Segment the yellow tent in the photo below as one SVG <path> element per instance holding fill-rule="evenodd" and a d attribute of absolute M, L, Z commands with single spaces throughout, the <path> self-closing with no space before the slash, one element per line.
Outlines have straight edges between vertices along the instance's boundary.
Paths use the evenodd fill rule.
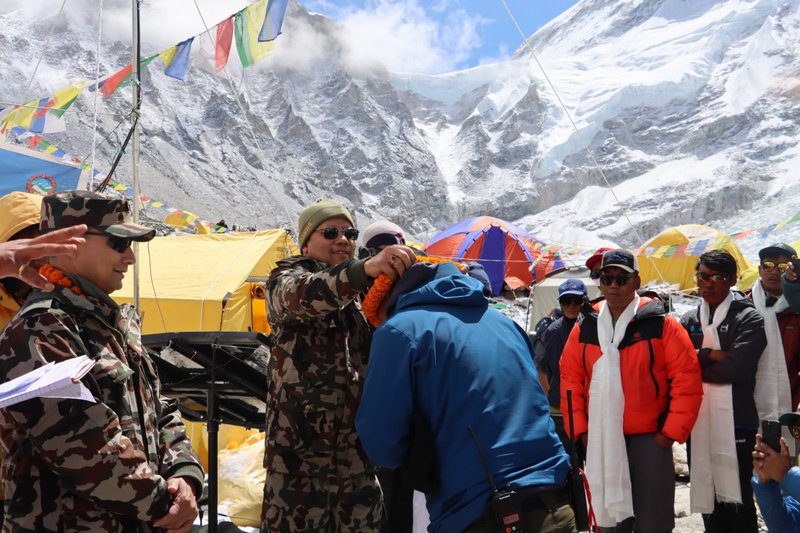
<path fill-rule="evenodd" d="M 237 233 L 159 237 L 148 243 L 140 243 L 137 257 L 140 267 L 140 302 L 139 309 L 143 316 L 143 334 L 178 332 L 223 331 L 267 331 L 263 283 L 279 259 L 298 253 L 295 243 L 284 230 L 267 230 L 254 233 Z M 132 268 L 125 279 L 123 288 L 111 295 L 117 301 L 131 303 L 133 298 Z"/>
<path fill-rule="evenodd" d="M 695 269 L 701 247 L 702 251 L 722 248 L 730 252 L 736 260 L 741 272 L 749 267 L 749 263 L 735 244 L 729 240 L 727 235 L 707 226 L 691 224 L 671 228 L 654 237 L 643 244 L 638 259 L 642 284 L 645 285 L 650 282 L 661 283 L 661 275 L 666 283 L 678 285 L 681 290 L 696 288 Z M 670 249 L 665 248 L 673 245 L 687 245 L 681 249 Z M 648 255 L 647 248 L 657 248 Z"/>
<path fill-rule="evenodd" d="M 758 264 L 755 264 L 740 272 L 739 281 L 738 285 L 741 290 L 746 290 L 752 287 L 755 282 L 759 277 Z M 790 244 L 796 250 L 800 250 L 800 240 Z M 772 243 L 770 242 L 761 247 L 762 248 L 767 246 Z"/>
<path fill-rule="evenodd" d="M 137 258 L 140 265 L 140 310 L 143 315 L 143 334 L 174 332 L 221 331 L 268 331 L 263 283 L 279 259 L 298 253 L 297 246 L 285 230 L 268 230 L 254 233 L 237 233 L 159 237 L 148 243 L 140 243 Z M 208 469 L 208 439 L 205 423 L 185 421 L 188 436 L 202 463 Z M 222 424 L 218 437 L 220 449 L 239 446 L 256 431 Z M 132 302 L 132 269 L 130 269 L 122 289 L 111 295 L 117 302 Z M 225 470 L 220 479 L 220 501 L 241 496 L 229 487 L 232 481 Z M 256 516 L 260 510 L 260 502 L 257 509 L 242 510 L 242 514 Z M 260 493 L 263 489 L 257 485 L 254 490 Z M 220 454 L 220 460 L 227 455 Z"/>

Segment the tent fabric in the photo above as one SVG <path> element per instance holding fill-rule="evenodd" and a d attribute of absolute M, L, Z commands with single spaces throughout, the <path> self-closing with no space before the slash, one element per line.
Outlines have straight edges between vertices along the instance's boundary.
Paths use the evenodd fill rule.
<path fill-rule="evenodd" d="M 696 288 L 695 275 L 695 267 L 700 254 L 693 254 L 694 248 L 702 245 L 704 251 L 719 248 L 729 251 L 735 259 L 740 273 L 747 269 L 750 265 L 735 243 L 731 242 L 727 235 L 713 228 L 702 225 L 689 224 L 671 228 L 650 239 L 641 246 L 642 251 L 652 247 L 657 247 L 669 245 L 687 245 L 683 254 L 657 258 L 641 253 L 638 257 L 642 285 L 662 283 L 659 271 L 663 277 L 663 281 L 672 285 L 677 285 L 681 291 Z M 727 241 L 721 246 L 714 244 Z"/>
<path fill-rule="evenodd" d="M 424 247 L 424 251 L 430 255 L 454 259 L 458 261 L 472 261 L 482 264 L 491 283 L 493 295 L 500 295 L 505 278 L 512 276 L 521 279 L 528 287 L 532 281 L 530 268 L 539 253 L 530 251 L 533 244 L 537 242 L 533 236 L 521 228 L 503 220 L 487 216 L 481 216 L 463 220 L 434 236 Z"/>
<path fill-rule="evenodd" d="M 566 266 L 561 256 L 551 251 L 548 252 L 540 256 L 535 262 L 533 273 L 533 277 L 534 283 L 538 281 L 544 280 L 547 274 L 553 271 L 561 269 Z"/>
<path fill-rule="evenodd" d="M 279 259 L 299 253 L 295 244 L 285 230 L 267 230 L 254 233 L 238 233 L 160 237 L 138 246 L 140 310 L 143 316 L 143 334 L 178 332 L 213 331 L 265 331 L 267 324 L 254 325 L 252 289 L 264 281 Z M 122 288 L 111 295 L 118 303 L 133 303 L 133 276 L 130 268 Z"/>
<path fill-rule="evenodd" d="M 598 288 L 590 277 L 591 270 L 582 265 L 554 270 L 545 276 L 544 280 L 534 285 L 531 290 L 530 303 L 528 312 L 527 331 L 533 333 L 536 325 L 540 319 L 545 317 L 555 308 L 559 307 L 558 300 L 558 286 L 569 278 L 580 279 L 586 285 L 589 299 L 593 300 L 601 295 Z"/>

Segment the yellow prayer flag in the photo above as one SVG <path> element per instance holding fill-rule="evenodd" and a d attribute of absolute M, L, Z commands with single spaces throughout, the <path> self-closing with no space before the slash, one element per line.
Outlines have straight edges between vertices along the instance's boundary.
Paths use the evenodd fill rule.
<path fill-rule="evenodd" d="M 177 51 L 177 45 L 175 45 L 170 48 L 164 51 L 159 54 L 163 61 L 165 66 L 165 68 L 170 66 L 174 58 Z"/>
<path fill-rule="evenodd" d="M 250 56 L 253 63 L 262 60 L 272 52 L 275 47 L 275 41 L 259 42 L 258 38 L 265 19 L 268 4 L 268 0 L 261 0 L 251 5 L 246 8 L 248 40 L 250 48 Z"/>

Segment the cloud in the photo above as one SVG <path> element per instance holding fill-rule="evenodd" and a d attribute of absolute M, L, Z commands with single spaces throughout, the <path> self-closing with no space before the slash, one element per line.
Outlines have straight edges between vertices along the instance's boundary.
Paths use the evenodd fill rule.
<path fill-rule="evenodd" d="M 306 17 L 298 18 L 288 18 L 284 20 L 283 32 L 276 42 L 276 52 L 270 56 L 269 61 L 265 63 L 289 70 L 308 72 L 317 65 L 320 60 L 328 57 L 329 51 L 333 44 L 330 37 L 313 26 Z"/>
<path fill-rule="evenodd" d="M 143 54 L 159 51 L 187 38 L 205 31 L 204 21 L 210 28 L 253 1 L 251 0 L 196 0 L 197 6 L 193 0 L 144 0 L 141 5 L 140 14 L 140 28 Z M 103 17 L 103 41 L 107 43 L 115 41 L 129 44 L 131 37 L 131 0 L 104 0 L 102 9 Z M 13 11 L 21 10 L 29 18 L 42 18 L 45 24 L 50 24 L 62 3 L 56 0 L 0 0 L 0 15 Z M 65 5 L 62 20 L 66 19 L 72 24 L 96 28 L 99 9 L 99 0 L 68 0 Z"/>
<path fill-rule="evenodd" d="M 481 44 L 478 28 L 487 22 L 483 17 L 469 14 L 464 10 L 451 6 L 438 12 L 436 8 L 446 4 L 438 4 L 428 11 L 416 0 L 371 0 L 364 9 L 353 8 L 342 10 L 335 16 L 342 29 L 340 37 L 347 51 L 347 60 L 352 67 L 366 66 L 378 61 L 391 71 L 402 72 L 441 73 L 458 69 Z"/>

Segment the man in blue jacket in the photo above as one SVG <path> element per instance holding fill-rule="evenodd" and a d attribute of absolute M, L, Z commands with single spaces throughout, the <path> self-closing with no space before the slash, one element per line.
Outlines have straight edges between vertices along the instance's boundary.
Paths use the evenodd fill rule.
<path fill-rule="evenodd" d="M 755 449 L 752 453 L 754 474 L 751 481 L 755 497 L 768 531 L 785 533 L 800 532 L 800 472 L 800 468 L 793 466 L 794 461 L 783 438 L 780 439 L 780 453 L 762 441 L 761 435 L 757 433 Z M 779 422 L 790 427 L 793 435 L 800 434 L 800 413 L 788 413 L 781 416 Z"/>
<path fill-rule="evenodd" d="M 527 531 L 570 532 L 576 530 L 565 487 L 570 462 L 555 432 L 545 395 L 538 382 L 527 336 L 512 320 L 489 308 L 481 283 L 464 275 L 452 263 L 417 263 L 398 281 L 384 304 L 386 320 L 375 332 L 371 346 L 369 368 L 356 420 L 357 433 L 368 456 L 380 466 L 395 468 L 407 461 L 420 415 L 431 431 L 430 445 L 439 486 L 426 492 L 432 532 L 490 532 L 498 528 L 487 508 L 491 492 L 486 470 L 469 428 L 472 428 L 498 489 L 511 485 L 520 496 L 522 517 Z"/>

